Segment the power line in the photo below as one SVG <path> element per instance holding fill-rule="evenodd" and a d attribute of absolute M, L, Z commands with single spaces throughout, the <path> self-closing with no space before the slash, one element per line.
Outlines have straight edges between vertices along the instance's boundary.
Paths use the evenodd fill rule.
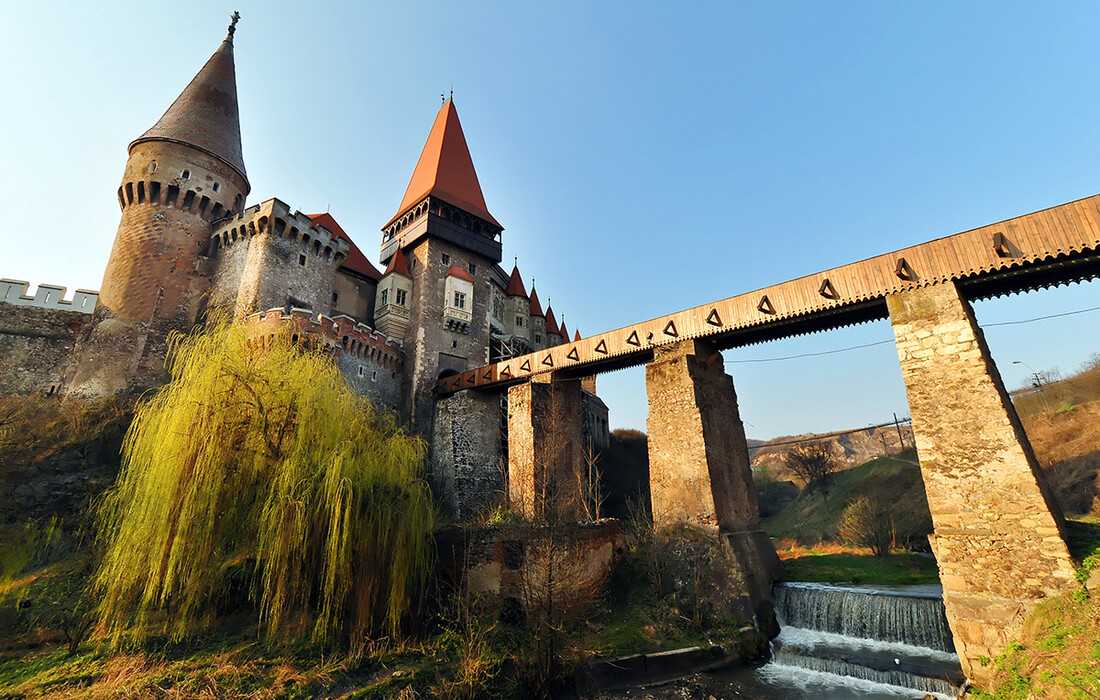
<path fill-rule="evenodd" d="M 1090 308 L 1043 316 L 1022 320 L 986 324 L 982 327 L 1004 326 L 1024 324 L 1042 320 L 1068 316 L 1100 310 L 1100 307 L 1094 307 Z"/>
<path fill-rule="evenodd" d="M 737 359 L 725 359 L 726 364 L 760 363 L 781 361 L 828 355 L 887 344 L 894 343 L 895 339 L 889 339 L 825 351 L 799 354 L 788 356 L 769 358 Z M 1100 307 L 1094 307 L 1078 310 L 1020 320 L 981 324 L 982 328 L 1003 326 L 1020 325 L 1045 320 L 1098 311 Z"/>
<path fill-rule="evenodd" d="M 896 342 L 892 339 L 889 339 L 870 343 L 826 351 L 799 354 L 790 356 L 770 358 L 764 358 L 737 360 L 725 360 L 726 364 L 771 362 L 819 356 L 834 354 L 847 351 L 881 345 Z"/>

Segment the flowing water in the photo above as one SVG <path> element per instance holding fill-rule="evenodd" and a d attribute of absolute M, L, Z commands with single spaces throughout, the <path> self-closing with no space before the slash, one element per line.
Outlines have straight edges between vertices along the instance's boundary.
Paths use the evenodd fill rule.
<path fill-rule="evenodd" d="M 616 698 L 672 698 L 710 696 L 724 700 L 735 698 L 759 700 L 919 700 L 929 694 L 944 700 L 958 696 L 964 679 L 945 616 L 940 586 L 843 586 L 789 582 L 775 587 L 775 605 L 782 632 L 772 643 L 772 661 L 759 668 L 745 667 L 710 673 L 662 688 L 624 692 Z"/>
<path fill-rule="evenodd" d="M 956 698 L 964 679 L 947 624 L 939 586 L 842 586 L 802 583 L 777 585 L 774 596 L 782 633 L 772 643 L 772 661 L 758 669 L 738 669 L 714 678 L 728 683 L 730 696 L 766 699 L 818 698 L 871 700 L 922 697 L 929 693 L 941 698 Z"/>

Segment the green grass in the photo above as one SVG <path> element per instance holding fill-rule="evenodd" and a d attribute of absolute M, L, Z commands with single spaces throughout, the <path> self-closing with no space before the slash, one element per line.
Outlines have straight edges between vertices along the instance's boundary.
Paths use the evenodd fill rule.
<path fill-rule="evenodd" d="M 849 503 L 860 494 L 881 500 L 891 511 L 899 539 L 931 532 L 931 521 L 919 467 L 910 461 L 892 458 L 877 458 L 859 466 L 833 474 L 827 498 L 819 493 L 804 493 L 780 513 L 762 521 L 762 527 L 771 537 L 785 537 L 808 545 L 835 538 L 837 534 L 839 521 Z"/>
<path fill-rule="evenodd" d="M 898 553 L 883 557 L 875 557 L 868 555 L 844 554 L 813 554 L 784 561 L 784 580 L 827 583 L 873 583 L 899 585 L 904 584 L 923 584 L 939 582 L 937 565 L 934 559 L 910 553 Z"/>
<path fill-rule="evenodd" d="M 971 690 L 971 696 L 981 700 L 1095 699 L 1100 691 L 1100 601 L 1070 594 L 1045 601 L 1039 605 L 1026 622 L 1020 641 L 1011 643 L 1006 651 L 994 661 L 996 668 L 993 682 L 987 687 Z"/>

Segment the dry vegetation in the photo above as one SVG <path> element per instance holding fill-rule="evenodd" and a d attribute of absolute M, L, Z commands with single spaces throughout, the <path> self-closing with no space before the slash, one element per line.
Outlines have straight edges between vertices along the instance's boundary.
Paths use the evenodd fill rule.
<path fill-rule="evenodd" d="M 1044 384 L 1045 402 L 1041 393 L 1034 389 L 1013 393 L 1014 401 L 1036 455 L 1060 504 L 1068 516 L 1100 515 L 1100 484 L 1097 479 L 1100 474 L 1100 356 L 1094 356 L 1080 373 L 1068 378 Z"/>

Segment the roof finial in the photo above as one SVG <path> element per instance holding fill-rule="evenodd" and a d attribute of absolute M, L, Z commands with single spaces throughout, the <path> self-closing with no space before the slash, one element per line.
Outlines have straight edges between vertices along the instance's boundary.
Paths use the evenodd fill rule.
<path fill-rule="evenodd" d="M 228 28 L 228 33 L 227 40 L 231 41 L 234 35 L 236 25 L 240 18 L 240 14 L 239 11 L 235 11 L 231 16 L 231 22 Z"/>
<path fill-rule="evenodd" d="M 514 267 L 517 267 L 518 269 L 518 255 L 516 256 L 514 256 Z"/>
<path fill-rule="evenodd" d="M 443 103 L 446 101 L 446 97 L 444 92 L 443 94 L 442 91 L 440 95 L 441 99 L 441 103 Z"/>

